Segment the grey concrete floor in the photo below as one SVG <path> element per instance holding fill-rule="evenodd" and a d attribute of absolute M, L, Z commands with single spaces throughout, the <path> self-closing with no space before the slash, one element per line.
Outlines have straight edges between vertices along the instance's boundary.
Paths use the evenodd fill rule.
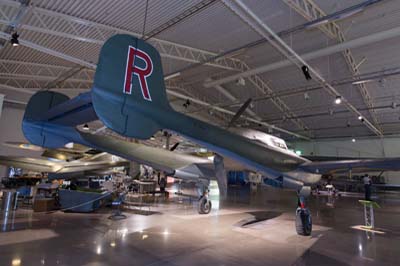
<path fill-rule="evenodd" d="M 229 188 L 229 199 L 221 202 L 214 198 L 214 208 L 210 215 L 198 215 L 195 201 L 190 202 L 187 198 L 174 197 L 165 202 L 159 202 L 139 211 L 126 211 L 127 219 L 116 221 L 108 219 L 111 209 L 103 209 L 96 213 L 83 214 L 56 212 L 48 214 L 44 213 L 35 213 L 27 209 L 20 209 L 2 218 L 0 225 L 0 265 L 84 265 L 88 266 L 119 265 L 400 265 L 400 197 L 393 194 L 380 195 L 379 201 L 382 208 L 376 211 L 376 225 L 384 234 L 371 234 L 350 227 L 363 224 L 363 210 L 356 197 L 332 199 L 322 196 L 310 198 L 309 204 L 312 211 L 314 224 L 312 237 L 297 236 L 294 227 L 294 215 L 296 204 L 296 198 L 293 192 L 260 187 L 256 193 L 250 193 L 248 188 Z"/>

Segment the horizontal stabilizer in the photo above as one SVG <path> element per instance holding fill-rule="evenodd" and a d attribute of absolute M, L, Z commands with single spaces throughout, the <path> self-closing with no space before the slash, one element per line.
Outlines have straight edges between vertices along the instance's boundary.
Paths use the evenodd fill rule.
<path fill-rule="evenodd" d="M 98 119 L 96 114 L 92 106 L 91 93 L 87 92 L 80 95 L 70 100 L 64 102 L 49 109 L 47 113 L 44 114 L 43 118 L 50 122 L 62 125 L 70 126 L 74 126 L 96 120 Z"/>
<path fill-rule="evenodd" d="M 23 119 L 22 128 L 24 135 L 29 142 L 42 147 L 53 148 L 58 148 L 63 147 L 66 143 L 75 141 L 79 137 L 72 126 L 96 119 L 95 114 L 93 110 L 90 106 L 90 94 L 84 94 L 71 100 L 65 95 L 57 92 L 49 91 L 40 91 L 33 95 L 28 102 Z"/>
<path fill-rule="evenodd" d="M 32 96 L 25 111 L 24 120 L 48 122 L 55 124 L 67 126 L 74 126 L 96 120 L 98 119 L 91 102 L 91 94 L 90 92 L 82 94 L 72 99 L 71 99 L 66 95 L 56 92 L 50 91 L 40 91 Z"/>

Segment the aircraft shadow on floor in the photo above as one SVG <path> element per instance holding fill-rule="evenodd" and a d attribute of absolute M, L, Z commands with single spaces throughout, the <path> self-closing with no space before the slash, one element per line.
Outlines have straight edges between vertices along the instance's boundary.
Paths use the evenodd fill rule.
<path fill-rule="evenodd" d="M 255 211 L 251 212 L 245 212 L 253 217 L 245 219 L 244 219 L 235 224 L 235 226 L 247 228 L 245 227 L 251 227 L 251 226 L 256 224 L 262 222 L 272 219 L 273 219 L 283 214 L 281 213 L 283 212 L 265 211 Z"/>

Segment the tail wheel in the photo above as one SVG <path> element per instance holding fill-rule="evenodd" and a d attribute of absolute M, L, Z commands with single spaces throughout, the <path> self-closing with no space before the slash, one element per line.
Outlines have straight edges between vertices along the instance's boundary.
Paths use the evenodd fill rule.
<path fill-rule="evenodd" d="M 296 222 L 295 222 L 297 234 L 300 235 L 307 236 L 311 235 L 312 229 L 312 220 L 311 215 L 308 209 L 304 208 L 298 208 L 296 211 Z"/>
<path fill-rule="evenodd" d="M 199 214 L 209 214 L 211 210 L 212 206 L 211 201 L 206 197 L 201 197 L 198 204 L 198 210 Z"/>

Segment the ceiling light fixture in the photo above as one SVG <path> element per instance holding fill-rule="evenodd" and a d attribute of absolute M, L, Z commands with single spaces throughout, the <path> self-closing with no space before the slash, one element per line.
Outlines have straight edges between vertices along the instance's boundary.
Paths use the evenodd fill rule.
<path fill-rule="evenodd" d="M 360 80 L 352 82 L 353 85 L 357 85 L 366 83 L 374 81 L 373 79 L 368 79 L 364 80 Z"/>
<path fill-rule="evenodd" d="M 305 65 L 304 64 L 301 68 L 306 80 L 311 80 L 312 78 L 309 72 L 309 68 Z"/>
<path fill-rule="evenodd" d="M 352 141 L 353 143 L 357 141 L 356 140 L 355 138 L 352 138 Z"/>
<path fill-rule="evenodd" d="M 181 73 L 179 72 L 175 72 L 177 73 L 170 74 L 164 77 L 164 80 L 167 80 L 172 79 L 181 75 Z"/>
<path fill-rule="evenodd" d="M 340 96 L 336 96 L 335 100 L 335 104 L 341 104 L 342 100 L 342 97 Z"/>
<path fill-rule="evenodd" d="M 188 98 L 185 103 L 184 102 L 183 107 L 188 108 L 188 107 L 191 103 Z"/>
<path fill-rule="evenodd" d="M 18 32 L 16 32 L 12 34 L 11 39 L 10 41 L 13 47 L 15 47 L 19 46 L 19 39 L 18 41 L 19 35 L 16 33 Z"/>

